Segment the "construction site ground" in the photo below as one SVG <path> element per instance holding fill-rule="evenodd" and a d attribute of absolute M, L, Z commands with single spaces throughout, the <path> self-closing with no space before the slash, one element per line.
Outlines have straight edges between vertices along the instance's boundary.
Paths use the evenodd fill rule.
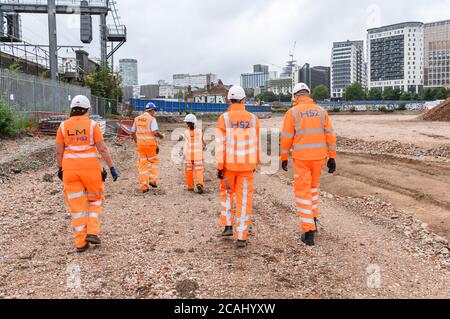
<path fill-rule="evenodd" d="M 105 213 L 102 218 L 102 245 L 81 254 L 75 253 L 69 214 L 64 203 L 61 183 L 56 176 L 53 140 L 49 138 L 28 138 L 18 141 L 2 141 L 0 148 L 0 298 L 309 298 L 450 298 L 450 153 L 450 123 L 423 122 L 416 120 L 416 115 L 332 115 L 338 137 L 338 171 L 335 175 L 323 174 L 320 224 L 315 247 L 306 247 L 301 243 L 298 219 L 294 212 L 293 176 L 291 164 L 289 173 L 279 170 L 271 175 L 257 174 L 254 198 L 254 221 L 247 249 L 237 250 L 233 240 L 220 238 L 218 221 L 220 202 L 214 164 L 206 166 L 206 193 L 202 195 L 185 192 L 183 166 L 172 163 L 171 152 L 177 141 L 165 140 L 161 143 L 160 188 L 144 195 L 136 193 L 137 177 L 135 146 L 131 141 L 108 140 L 108 145 L 122 177 L 117 183 L 107 180 Z M 260 121 L 266 128 L 281 128 L 282 116 Z M 161 128 L 167 136 L 182 124 L 162 123 Z M 214 123 L 206 122 L 205 127 L 213 127 Z"/>

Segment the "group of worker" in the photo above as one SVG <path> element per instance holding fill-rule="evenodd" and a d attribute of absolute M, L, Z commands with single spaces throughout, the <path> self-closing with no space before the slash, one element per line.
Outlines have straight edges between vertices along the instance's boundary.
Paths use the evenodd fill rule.
<path fill-rule="evenodd" d="M 77 252 L 85 252 L 91 245 L 101 245 L 99 236 L 100 226 L 99 218 L 104 202 L 103 183 L 107 176 L 107 171 L 101 168 L 98 153 L 102 156 L 109 168 L 114 181 L 121 176 L 114 166 L 104 141 L 99 125 L 88 117 L 90 101 L 85 96 L 77 96 L 72 100 L 70 119 L 62 123 L 57 133 L 57 159 L 59 167 L 58 175 L 63 182 L 65 199 L 71 213 L 76 242 Z M 245 110 L 246 93 L 241 86 L 234 86 L 229 90 L 228 97 L 230 105 L 227 111 L 219 117 L 216 128 L 215 151 L 217 162 L 217 176 L 220 182 L 220 203 L 221 209 L 220 224 L 224 229 L 221 235 L 225 237 L 234 236 L 239 248 L 246 247 L 249 230 L 252 220 L 252 205 L 254 189 L 254 174 L 260 163 L 260 123 L 258 117 Z M 326 162 L 330 174 L 336 171 L 336 135 L 327 112 L 313 102 L 310 96 L 311 92 L 307 85 L 300 83 L 293 90 L 293 106 L 285 115 L 281 136 L 280 157 L 283 170 L 288 171 L 288 161 L 291 148 L 294 165 L 294 181 L 296 209 L 302 230 L 301 242 L 313 247 L 319 212 L 319 182 L 322 170 Z M 159 130 L 155 115 L 157 108 L 152 102 L 146 106 L 144 113 L 136 118 L 131 129 L 132 137 L 137 146 L 139 178 L 139 192 L 145 193 L 158 186 L 159 164 L 159 148 L 157 139 L 163 139 L 164 135 Z M 205 189 L 203 152 L 205 147 L 202 129 L 197 127 L 197 118 L 192 113 L 185 117 L 187 127 L 182 137 L 184 141 L 183 151 L 187 191 L 203 193 Z"/>

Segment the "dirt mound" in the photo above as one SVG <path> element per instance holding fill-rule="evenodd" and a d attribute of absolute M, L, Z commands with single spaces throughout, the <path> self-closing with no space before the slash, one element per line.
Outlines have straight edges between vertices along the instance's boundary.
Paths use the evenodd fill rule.
<path fill-rule="evenodd" d="M 426 113 L 422 116 L 422 119 L 426 121 L 443 121 L 450 122 L 450 98 L 449 98 L 436 107 L 432 109 Z"/>

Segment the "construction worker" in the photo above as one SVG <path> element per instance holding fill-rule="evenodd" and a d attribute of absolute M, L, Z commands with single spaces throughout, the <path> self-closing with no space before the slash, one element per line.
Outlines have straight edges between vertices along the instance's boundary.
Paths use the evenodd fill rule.
<path fill-rule="evenodd" d="M 184 147 L 185 167 L 185 174 L 188 191 L 194 191 L 194 175 L 197 182 L 197 190 L 200 195 L 204 192 L 204 179 L 203 177 L 204 173 L 203 150 L 206 145 L 203 139 L 203 134 L 202 129 L 196 128 L 197 120 L 196 116 L 193 114 L 188 114 L 184 121 L 188 127 L 184 134 L 184 139 L 185 143 Z"/>
<path fill-rule="evenodd" d="M 91 244 L 98 245 L 102 243 L 99 237 L 100 227 L 99 214 L 103 212 L 104 196 L 104 188 L 103 183 L 106 178 L 106 171 L 101 169 L 98 153 L 102 156 L 109 168 L 115 182 L 120 175 L 114 166 L 107 148 L 105 144 L 99 124 L 89 118 L 88 114 L 91 104 L 87 97 L 79 95 L 72 100 L 70 118 L 62 123 L 58 129 L 56 138 L 57 160 L 59 168 L 58 175 L 64 184 L 65 201 L 72 215 L 72 225 L 75 231 L 76 247 L 78 252 L 85 252 Z"/>
<path fill-rule="evenodd" d="M 222 236 L 235 236 L 239 249 L 247 246 L 248 228 L 251 223 L 252 205 L 252 200 L 254 189 L 254 173 L 259 163 L 260 140 L 259 135 L 260 125 L 259 120 L 256 116 L 245 110 L 245 92 L 241 86 L 233 86 L 228 93 L 228 99 L 231 104 L 227 112 L 220 116 L 216 130 L 216 150 L 218 177 L 220 181 L 221 213 L 220 224 L 224 229 Z"/>
<path fill-rule="evenodd" d="M 157 183 L 159 172 L 159 157 L 158 159 L 159 149 L 156 137 L 162 139 L 165 137 L 159 132 L 157 121 L 155 117 L 157 107 L 152 103 L 148 103 L 145 108 L 145 112 L 141 115 L 134 119 L 134 123 L 131 129 L 133 139 L 137 145 L 139 178 L 140 183 L 139 190 L 145 193 L 150 190 L 149 185 L 153 188 L 158 188 Z"/>
<path fill-rule="evenodd" d="M 314 246 L 314 234 L 317 230 L 317 220 L 319 212 L 319 181 L 323 167 L 327 158 L 329 159 L 327 164 L 330 174 L 334 173 L 336 169 L 336 136 L 328 113 L 316 104 L 310 97 L 311 92 L 308 86 L 302 82 L 294 86 L 293 95 L 295 101 L 294 105 L 285 115 L 281 137 L 281 151 L 280 155 L 283 170 L 288 171 L 289 150 L 293 149 L 292 156 L 294 163 L 294 182 L 296 202 L 296 210 L 301 222 L 303 233 L 301 237 L 302 242 L 309 246 Z"/>

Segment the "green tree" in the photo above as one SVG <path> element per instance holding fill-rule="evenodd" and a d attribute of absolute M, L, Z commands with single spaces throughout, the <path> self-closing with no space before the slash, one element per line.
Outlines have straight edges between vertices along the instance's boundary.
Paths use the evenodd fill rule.
<path fill-rule="evenodd" d="M 319 101 L 324 101 L 324 100 L 329 98 L 330 96 L 328 88 L 324 85 L 319 85 L 314 88 L 311 96 L 314 100 Z"/>
<path fill-rule="evenodd" d="M 413 100 L 413 97 L 411 93 L 409 92 L 403 92 L 400 97 L 400 100 L 405 101 L 409 101 Z"/>
<path fill-rule="evenodd" d="M 399 100 L 401 95 L 401 90 L 396 88 L 397 89 L 395 89 L 391 87 L 387 87 L 386 89 L 385 87 L 383 94 L 383 98 L 384 100 L 395 101 Z"/>
<path fill-rule="evenodd" d="M 442 87 L 441 88 L 437 88 L 433 93 L 435 101 L 436 100 L 443 100 L 447 98 L 448 97 L 448 93 L 446 89 Z"/>
<path fill-rule="evenodd" d="M 365 100 L 366 98 L 366 94 L 364 89 L 361 83 L 357 82 L 354 83 L 350 85 L 345 89 L 344 98 L 347 101 L 352 101 Z"/>
<path fill-rule="evenodd" d="M 9 135 L 14 133 L 15 131 L 14 127 L 15 125 L 15 119 L 12 113 L 7 106 L 6 102 L 1 98 L 0 99 L 0 135 Z"/>
<path fill-rule="evenodd" d="M 184 99 L 185 97 L 185 93 L 184 91 L 180 91 L 176 94 L 175 94 L 174 98 L 179 99 Z"/>
<path fill-rule="evenodd" d="M 99 72 L 86 76 L 86 83 L 91 89 L 92 95 L 109 99 L 117 99 L 123 96 L 121 85 L 122 80 L 119 74 L 111 75 L 109 68 L 102 68 Z"/>
<path fill-rule="evenodd" d="M 420 93 L 420 97 L 421 99 L 426 101 L 430 101 L 434 100 L 433 91 L 431 88 L 424 88 Z"/>
<path fill-rule="evenodd" d="M 378 101 L 383 99 L 383 97 L 382 90 L 379 88 L 371 88 L 368 93 L 367 99 L 371 101 Z"/>

